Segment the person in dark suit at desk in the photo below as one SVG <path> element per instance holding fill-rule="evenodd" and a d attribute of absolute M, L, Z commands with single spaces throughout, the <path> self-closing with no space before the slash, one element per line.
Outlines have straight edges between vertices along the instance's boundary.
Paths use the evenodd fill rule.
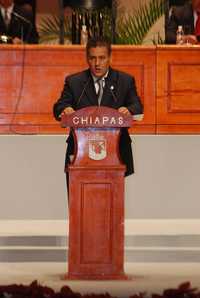
<path fill-rule="evenodd" d="M 176 42 L 176 33 L 179 25 L 183 25 L 184 34 L 183 38 L 185 43 L 187 42 L 191 44 L 197 44 L 200 37 L 200 0 L 192 0 L 191 2 L 187 2 L 182 6 L 173 7 L 168 23 L 166 24 L 166 28 L 165 32 L 166 34 L 165 39 L 167 44 L 175 44 Z"/>
<path fill-rule="evenodd" d="M 13 0 L 0 0 L 0 30 L 1 42 L 6 42 L 8 41 L 14 44 L 29 43 L 31 44 L 38 43 L 38 34 L 33 20 L 33 16 L 30 10 L 27 10 L 15 4 L 14 4 Z"/>
<path fill-rule="evenodd" d="M 124 114 L 131 114 L 135 115 L 143 113 L 143 108 L 140 99 L 137 94 L 135 83 L 135 80 L 130 75 L 120 71 L 112 69 L 110 66 L 111 58 L 111 45 L 105 38 L 92 38 L 87 42 L 86 50 L 87 62 L 90 68 L 79 73 L 68 76 L 65 80 L 65 84 L 61 96 L 54 105 L 53 109 L 54 115 L 57 120 L 60 120 L 62 114 L 72 113 L 76 110 L 89 106 L 105 106 L 117 109 L 120 112 Z M 122 162 L 126 165 L 126 176 L 134 173 L 131 143 L 131 139 L 127 129 L 122 129 L 119 144 L 119 151 Z M 72 134 L 70 133 L 67 141 L 66 166 L 70 163 L 70 155 L 74 155 L 74 143 Z"/>

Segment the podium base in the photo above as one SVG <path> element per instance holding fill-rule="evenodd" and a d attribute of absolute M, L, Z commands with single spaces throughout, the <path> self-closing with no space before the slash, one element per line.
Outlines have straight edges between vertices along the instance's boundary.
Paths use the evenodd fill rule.
<path fill-rule="evenodd" d="M 113 275 L 100 274 L 98 275 L 84 275 L 76 274 L 78 275 L 71 274 L 68 274 L 64 275 L 64 280 L 128 280 L 131 278 L 125 274 Z"/>

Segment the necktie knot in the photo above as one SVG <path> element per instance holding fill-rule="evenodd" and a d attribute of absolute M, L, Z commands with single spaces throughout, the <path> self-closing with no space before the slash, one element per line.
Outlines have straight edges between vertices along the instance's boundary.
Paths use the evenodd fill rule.
<path fill-rule="evenodd" d="M 101 78 L 96 81 L 99 87 L 100 90 L 100 87 L 103 87 L 103 79 Z M 99 94 L 99 91 L 98 92 Z"/>

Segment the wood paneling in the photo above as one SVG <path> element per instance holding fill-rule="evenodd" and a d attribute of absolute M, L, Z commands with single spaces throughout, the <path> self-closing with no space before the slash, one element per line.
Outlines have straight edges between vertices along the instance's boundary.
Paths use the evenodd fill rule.
<path fill-rule="evenodd" d="M 171 133 L 199 133 L 200 117 L 200 54 L 200 46 L 160 46 L 156 47 L 152 46 L 113 46 L 112 66 L 116 68 L 129 73 L 135 77 L 138 92 L 144 105 L 144 120 L 135 122 L 129 132 L 140 134 Z M 17 133 L 22 134 L 56 134 L 65 133 L 64 129 L 60 128 L 60 124 L 55 121 L 52 114 L 52 108 L 54 103 L 60 95 L 63 87 L 65 76 L 85 69 L 87 66 L 85 59 L 85 49 L 81 46 L 54 46 L 30 45 L 22 46 L 0 45 L 0 52 L 1 57 L 0 64 L 0 71 L 1 75 L 0 86 L 0 134 L 13 134 Z"/>
<path fill-rule="evenodd" d="M 33 133 L 37 134 L 46 133 L 64 133 L 64 131 L 54 119 L 52 113 L 52 108 L 53 104 L 59 96 L 63 86 L 65 76 L 73 72 L 78 71 L 85 67 L 83 49 L 74 47 L 72 49 L 53 46 L 49 47 L 43 46 L 29 46 L 21 47 L 1 46 L 0 52 L 4 59 L 1 59 L 0 66 L 0 72 L 6 74 L 0 82 L 0 91 L 1 110 L 0 123 L 2 127 L 1 132 L 12 133 Z"/>
<path fill-rule="evenodd" d="M 0 46 L 0 53 L 1 57 L 0 66 L 0 71 L 2 75 L 0 82 L 0 133 L 27 133 L 38 134 L 65 133 L 65 130 L 60 128 L 60 124 L 55 121 L 52 114 L 52 108 L 54 103 L 60 95 L 63 87 L 65 76 L 85 69 L 87 66 L 85 59 L 85 49 L 81 46 L 24 46 L 8 46 Z M 151 108 L 145 110 L 145 117 L 141 124 L 145 126 L 148 133 L 155 133 L 155 51 L 154 47 L 123 47 L 113 46 L 113 61 L 112 66 L 128 72 L 135 76 L 138 90 L 145 105 Z M 131 130 L 140 133 L 140 127 L 136 123 L 136 128 Z M 145 130 L 141 128 L 141 134 Z"/>
<path fill-rule="evenodd" d="M 157 133 L 199 133 L 198 125 L 200 125 L 200 54 L 200 46 L 183 46 L 179 47 L 175 46 L 161 46 L 157 48 Z"/>
<path fill-rule="evenodd" d="M 126 72 L 134 76 L 138 93 L 143 103 L 144 107 L 144 117 L 143 121 L 138 122 L 134 122 L 134 124 L 130 131 L 132 133 L 155 133 L 155 119 L 156 115 L 155 104 L 155 97 L 156 67 L 156 51 L 154 46 L 114 46 L 113 49 L 113 67 Z M 146 128 L 144 132 L 142 126 Z"/>

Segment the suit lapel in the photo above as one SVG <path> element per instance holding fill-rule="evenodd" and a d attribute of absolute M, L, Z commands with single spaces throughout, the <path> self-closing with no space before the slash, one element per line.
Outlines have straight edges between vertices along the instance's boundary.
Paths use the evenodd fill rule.
<path fill-rule="evenodd" d="M 86 78 L 83 83 L 86 87 L 85 91 L 87 96 L 88 101 L 90 101 L 92 105 L 98 105 L 98 101 L 97 96 L 94 85 L 94 82 L 89 70 L 87 70 L 86 73 Z"/>
<path fill-rule="evenodd" d="M 1 32 L 3 33 L 7 33 L 7 30 L 6 26 L 4 22 L 3 16 L 2 15 L 0 10 L 0 22 Z"/>
<path fill-rule="evenodd" d="M 189 19 L 190 21 L 191 31 L 188 33 L 193 34 L 194 34 L 194 15 L 192 5 L 190 5 L 190 14 Z"/>
<path fill-rule="evenodd" d="M 186 33 L 189 34 L 194 34 L 194 15 L 192 5 L 191 3 L 186 3 L 184 6 L 184 13 L 182 17 L 183 21 L 183 28 L 184 30 L 184 26 L 190 27 L 188 31 L 191 31 Z"/>
<path fill-rule="evenodd" d="M 12 14 L 11 20 L 9 26 L 10 32 L 12 32 L 14 28 L 19 28 L 20 26 L 20 32 L 21 30 L 20 34 L 21 36 L 19 37 L 22 37 L 23 31 L 23 22 L 22 22 L 13 15 Z M 19 14 L 20 15 L 21 13 L 20 12 L 14 4 L 13 12 L 15 12 Z"/>
<path fill-rule="evenodd" d="M 12 14 L 11 17 L 10 22 L 8 26 L 9 27 L 6 27 L 3 16 L 2 15 L 0 10 L 0 27 L 2 28 L 1 31 L 2 32 L 7 34 L 8 35 L 12 35 L 12 31 L 13 31 L 12 29 L 17 27 L 18 25 L 18 24 L 14 16 Z M 14 12 L 16 11 L 17 13 L 16 8 L 16 6 L 14 6 L 13 11 Z"/>
<path fill-rule="evenodd" d="M 195 29 L 194 24 L 194 16 L 192 13 L 191 24 L 191 34 L 194 34 Z"/>
<path fill-rule="evenodd" d="M 101 105 L 107 106 L 105 105 L 111 105 L 118 98 L 113 97 L 113 94 L 116 94 L 117 88 L 117 74 L 111 67 L 109 70 L 108 77 L 107 76 L 101 103 Z M 90 105 L 98 105 L 98 98 L 96 93 L 93 79 L 90 73 L 90 70 L 87 70 L 86 73 L 84 80 L 81 82 L 83 90 L 85 87 L 85 92 L 87 96 L 87 100 L 92 104 Z"/>
<path fill-rule="evenodd" d="M 113 103 L 114 105 L 114 101 L 118 99 L 114 96 L 113 98 L 113 94 L 116 94 L 117 86 L 117 76 L 116 72 L 112 69 L 110 67 L 108 77 L 106 78 L 106 82 L 102 98 L 101 103 L 101 105 L 109 105 Z"/>

